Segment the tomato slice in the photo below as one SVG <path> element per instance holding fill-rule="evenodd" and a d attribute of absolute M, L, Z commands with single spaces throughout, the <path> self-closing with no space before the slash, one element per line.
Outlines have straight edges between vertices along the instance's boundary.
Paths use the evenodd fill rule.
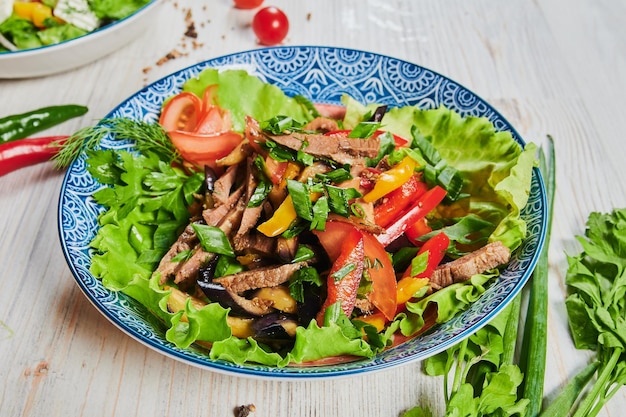
<path fill-rule="evenodd" d="M 172 142 L 185 160 L 197 166 L 201 167 L 207 165 L 215 169 L 216 167 L 216 160 L 225 156 L 229 153 L 241 142 L 242 138 L 240 134 L 232 131 L 228 131 L 216 134 L 200 134 L 187 132 L 179 130 L 169 131 Z"/>
<path fill-rule="evenodd" d="M 341 308 L 348 318 L 350 317 L 355 305 L 359 284 L 363 274 L 364 264 L 364 241 L 362 233 L 358 229 L 353 228 L 341 245 L 341 249 L 339 255 L 333 264 L 327 278 L 327 295 L 321 309 L 316 318 L 319 325 L 323 326 L 326 309 L 337 302 L 341 302 Z"/>
<path fill-rule="evenodd" d="M 392 320 L 396 312 L 396 276 L 388 254 L 378 240 L 372 235 L 364 231 L 360 231 L 364 242 L 364 267 L 365 271 L 372 281 L 372 291 L 368 294 L 368 298 L 372 303 L 388 320 Z M 326 223 L 325 231 L 314 231 L 333 264 L 335 264 L 344 251 L 340 242 L 345 242 L 356 228 L 348 223 L 335 221 Z"/>
<path fill-rule="evenodd" d="M 159 121 L 159 123 L 167 132 L 177 130 L 189 132 L 194 131 L 202 113 L 202 101 L 195 94 L 188 92 L 182 92 L 171 98 L 162 110 Z"/>
<path fill-rule="evenodd" d="M 216 134 L 230 130 L 232 126 L 232 121 L 230 116 L 230 112 L 214 105 L 210 105 L 204 109 L 203 113 L 196 126 L 193 132 L 199 134 Z"/>
<path fill-rule="evenodd" d="M 365 248 L 365 256 L 367 260 L 365 268 L 372 282 L 372 291 L 368 294 L 368 298 L 372 303 L 385 317 L 389 321 L 393 320 L 397 307 L 396 299 L 397 287 L 395 272 L 389 256 L 385 249 L 375 237 L 366 232 L 362 232 Z"/>

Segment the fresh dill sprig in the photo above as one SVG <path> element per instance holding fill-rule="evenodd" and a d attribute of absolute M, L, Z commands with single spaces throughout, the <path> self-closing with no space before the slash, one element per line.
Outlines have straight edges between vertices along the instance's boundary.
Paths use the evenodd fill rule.
<path fill-rule="evenodd" d="M 106 136 L 116 140 L 133 140 L 136 148 L 140 152 L 150 151 L 159 155 L 162 160 L 170 163 L 180 158 L 180 155 L 171 142 L 165 130 L 157 123 L 152 123 L 119 117 L 102 119 L 97 125 L 81 129 L 62 142 L 56 142 L 52 146 L 60 148 L 52 159 L 58 169 L 67 168 L 79 155 L 83 149 L 95 149 Z"/>

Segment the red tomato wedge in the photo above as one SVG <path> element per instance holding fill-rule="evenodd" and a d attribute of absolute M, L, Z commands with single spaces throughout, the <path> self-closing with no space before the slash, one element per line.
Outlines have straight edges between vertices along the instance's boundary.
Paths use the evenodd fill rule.
<path fill-rule="evenodd" d="M 366 232 L 362 232 L 364 240 L 366 263 L 366 270 L 369 275 L 372 282 L 372 291 L 368 294 L 368 298 L 372 303 L 385 317 L 389 321 L 393 320 L 397 309 L 396 300 L 396 287 L 397 283 L 394 269 L 389 256 L 385 249 L 375 237 Z"/>
<path fill-rule="evenodd" d="M 211 105 L 203 107 L 203 111 L 201 117 L 198 121 L 193 132 L 197 134 L 212 134 L 229 131 L 231 129 L 232 125 L 231 117 L 229 112 L 215 105 Z"/>
<path fill-rule="evenodd" d="M 372 290 L 367 297 L 372 303 L 388 320 L 392 320 L 396 312 L 396 280 L 395 273 L 388 254 L 378 240 L 372 235 L 364 231 L 360 231 L 364 242 L 364 270 L 369 276 L 372 281 Z M 343 252 L 343 247 L 340 243 L 346 241 L 356 228 L 348 223 L 334 221 L 336 222 L 327 222 L 325 230 L 314 232 L 327 253 L 331 261 L 335 264 Z"/>
<path fill-rule="evenodd" d="M 358 287 L 363 274 L 364 262 L 364 241 L 362 233 L 354 227 L 341 244 L 340 254 L 335 261 L 328 275 L 327 282 L 327 295 L 320 311 L 317 316 L 318 325 L 322 326 L 324 323 L 324 316 L 327 308 L 337 302 L 341 302 L 341 308 L 348 318 L 350 317 L 355 305 Z"/>
<path fill-rule="evenodd" d="M 216 160 L 225 156 L 233 150 L 242 140 L 242 135 L 231 130 L 232 124 L 230 112 L 214 104 L 217 92 L 217 86 L 210 86 L 205 89 L 202 100 L 194 94 L 189 92 L 182 92 L 173 97 L 163 108 L 159 122 L 168 133 L 174 145 L 185 160 L 194 165 L 201 167 L 207 165 L 217 170 Z"/>
<path fill-rule="evenodd" d="M 179 151 L 184 159 L 197 166 L 202 166 L 207 165 L 216 170 L 216 160 L 225 156 L 229 153 L 240 143 L 242 139 L 241 135 L 235 132 L 229 131 L 223 133 L 203 135 L 176 130 L 168 132 L 174 145 Z"/>
<path fill-rule="evenodd" d="M 195 94 L 188 92 L 182 92 L 171 98 L 163 108 L 160 116 L 159 123 L 166 131 L 170 131 L 179 130 L 189 132 L 194 131 L 201 116 L 202 112 L 203 103 Z"/>

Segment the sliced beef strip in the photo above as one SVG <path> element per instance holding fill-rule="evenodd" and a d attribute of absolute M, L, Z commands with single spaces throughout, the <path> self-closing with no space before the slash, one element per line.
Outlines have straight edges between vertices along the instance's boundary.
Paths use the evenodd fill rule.
<path fill-rule="evenodd" d="M 228 202 L 230 196 L 230 192 L 236 179 L 239 165 L 233 165 L 228 167 L 224 173 L 215 181 L 214 185 L 214 189 L 212 193 L 213 200 L 216 208 L 217 207 Z"/>
<path fill-rule="evenodd" d="M 241 186 L 231 194 L 228 199 L 218 206 L 214 208 L 207 209 L 203 211 L 202 215 L 207 225 L 216 226 L 221 222 L 236 205 L 243 195 L 244 191 L 244 186 Z"/>
<path fill-rule="evenodd" d="M 244 209 L 239 227 L 235 235 L 234 240 L 240 239 L 255 227 L 261 215 L 263 209 L 262 204 L 255 207 L 249 207 L 247 206 L 251 198 L 254 193 L 259 182 L 255 176 L 251 168 L 252 166 L 252 159 L 248 159 L 248 169 L 246 187 L 246 195 L 245 200 L 246 206 Z"/>
<path fill-rule="evenodd" d="M 219 283 L 227 289 L 239 294 L 248 290 L 269 287 L 273 287 L 283 283 L 287 282 L 293 273 L 305 266 L 308 262 L 298 262 L 298 263 L 275 266 L 263 267 L 226 276 L 221 277 L 214 279 L 214 282 Z"/>
<path fill-rule="evenodd" d="M 172 261 L 173 258 L 180 253 L 185 251 L 192 250 L 197 244 L 198 240 L 191 223 L 183 230 L 183 231 L 179 237 L 170 248 L 161 260 L 155 272 L 160 274 L 160 283 L 164 284 L 170 276 L 174 275 L 180 267 L 181 263 Z"/>
<path fill-rule="evenodd" d="M 251 232 L 241 235 L 236 235 L 233 239 L 233 249 L 238 253 L 253 253 L 262 255 L 266 257 L 273 257 L 276 253 L 276 239 L 267 237 L 261 233 Z"/>
<path fill-rule="evenodd" d="M 377 156 L 380 146 L 380 139 L 373 137 L 367 139 L 349 138 L 339 135 L 308 134 L 295 132 L 294 133 L 281 135 L 266 135 L 269 139 L 281 145 L 294 150 L 303 150 L 307 153 L 317 157 L 323 157 L 328 158 L 343 164 L 357 164 L 365 157 L 373 158 Z"/>
<path fill-rule="evenodd" d="M 469 279 L 474 275 L 485 272 L 489 270 L 508 263 L 510 259 L 510 250 L 501 242 L 497 241 L 487 244 L 482 248 L 455 260 L 439 266 L 433 273 L 430 279 L 431 287 L 436 290 L 450 285 L 454 283 L 463 282 Z"/>
<path fill-rule="evenodd" d="M 213 258 L 214 254 L 207 252 L 199 243 L 194 249 L 193 255 L 187 260 L 184 263 L 177 272 L 175 276 L 174 282 L 178 284 L 194 282 L 197 278 L 200 268 Z M 239 199 L 229 211 L 222 218 L 217 225 L 227 236 L 230 236 L 240 223 L 242 214 L 245 209 L 246 203 L 242 193 L 236 193 L 232 195 L 239 194 Z M 230 203 L 226 203 L 214 210 L 219 210 L 223 207 L 230 206 Z"/>

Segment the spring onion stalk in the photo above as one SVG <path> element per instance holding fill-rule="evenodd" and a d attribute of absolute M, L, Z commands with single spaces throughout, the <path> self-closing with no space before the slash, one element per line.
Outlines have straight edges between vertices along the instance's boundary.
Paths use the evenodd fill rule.
<path fill-rule="evenodd" d="M 599 366 L 599 362 L 593 362 L 588 365 L 581 371 L 568 383 L 554 400 L 544 409 L 540 415 L 542 417 L 563 417 L 567 415 L 572 407 L 579 397 L 582 391 L 594 375 Z"/>
<path fill-rule="evenodd" d="M 537 264 L 533 273 L 526 316 L 519 366 L 524 375 L 524 381 L 521 387 L 521 397 L 532 399 L 526 413 L 526 417 L 535 417 L 541 412 L 546 361 L 547 339 L 548 280 L 549 269 L 548 256 L 554 202 L 555 186 L 555 157 L 552 137 L 548 136 L 548 142 L 547 149 L 540 148 L 539 165 L 545 181 L 547 200 L 547 209 L 548 213 L 546 239 Z"/>

